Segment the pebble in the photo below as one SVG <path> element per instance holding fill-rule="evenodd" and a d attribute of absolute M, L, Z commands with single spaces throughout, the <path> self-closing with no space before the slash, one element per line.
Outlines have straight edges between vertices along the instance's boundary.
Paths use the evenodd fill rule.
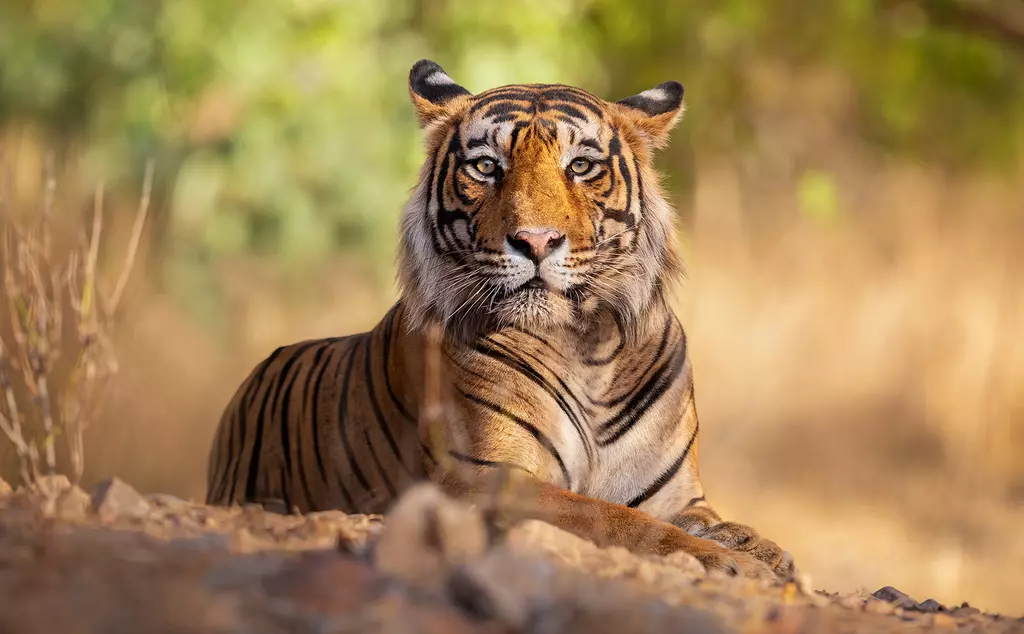
<path fill-rule="evenodd" d="M 909 596 L 891 586 L 885 586 L 872 594 L 872 597 L 884 602 L 898 605 L 902 607 L 910 608 L 916 606 L 917 602 Z"/>
<path fill-rule="evenodd" d="M 71 488 L 72 484 L 67 476 L 60 474 L 46 475 L 38 477 L 34 485 L 34 489 L 48 498 L 53 499 L 65 491 Z"/>
<path fill-rule="evenodd" d="M 92 510 L 102 519 L 108 521 L 120 517 L 143 517 L 149 514 L 152 508 L 149 502 L 132 487 L 118 478 L 114 477 L 100 483 L 92 493 Z"/>
<path fill-rule="evenodd" d="M 145 496 L 148 501 L 155 506 L 174 511 L 186 510 L 193 505 L 189 502 L 173 495 L 161 493 L 154 493 Z"/>
<path fill-rule="evenodd" d="M 863 598 L 855 595 L 844 597 L 837 602 L 844 608 L 858 610 L 863 609 L 865 602 Z"/>
<path fill-rule="evenodd" d="M 944 610 L 944 606 L 934 599 L 930 598 L 925 601 L 917 605 L 916 609 L 923 612 L 939 612 Z"/>
<path fill-rule="evenodd" d="M 60 494 L 57 498 L 54 505 L 54 512 L 58 515 L 65 518 L 76 517 L 84 517 L 90 509 L 91 501 L 90 495 L 77 486 L 73 486 Z"/>

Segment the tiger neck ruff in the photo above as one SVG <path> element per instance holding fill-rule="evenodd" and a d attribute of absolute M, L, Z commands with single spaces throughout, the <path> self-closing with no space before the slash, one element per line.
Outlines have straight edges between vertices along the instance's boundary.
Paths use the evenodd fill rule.
<path fill-rule="evenodd" d="M 413 483 L 428 478 L 452 495 L 472 499 L 499 477 L 512 477 L 531 498 L 516 516 L 542 519 L 595 542 L 650 553 L 691 552 L 709 569 L 782 577 L 793 574 L 792 557 L 748 526 L 720 519 L 705 499 L 698 469 L 698 423 L 685 332 L 665 300 L 664 288 L 681 269 L 672 238 L 671 213 L 653 167 L 653 157 L 683 113 L 683 86 L 671 81 L 617 102 L 608 102 L 572 86 L 545 84 L 504 86 L 473 95 L 432 62 L 422 60 L 409 73 L 409 92 L 425 137 L 427 158 L 402 216 L 399 264 L 402 297 L 371 332 L 292 344 L 275 350 L 246 377 L 224 412 L 209 454 L 207 503 L 273 503 L 302 512 L 336 509 L 359 513 L 382 512 Z"/>

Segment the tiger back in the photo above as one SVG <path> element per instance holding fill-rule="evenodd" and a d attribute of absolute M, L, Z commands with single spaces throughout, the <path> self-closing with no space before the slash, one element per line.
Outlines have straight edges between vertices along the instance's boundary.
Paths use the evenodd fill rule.
<path fill-rule="evenodd" d="M 691 552 L 708 568 L 793 574 L 792 557 L 747 525 L 722 520 L 706 501 L 698 467 L 699 425 L 685 331 L 668 304 L 665 289 L 682 269 L 672 240 L 671 215 L 652 160 L 683 113 L 683 86 L 672 81 L 613 103 L 577 88 L 558 84 L 510 85 L 472 95 L 432 62 L 423 59 L 410 71 L 409 92 L 425 137 L 426 159 L 401 219 L 399 262 L 401 298 L 372 331 L 340 338 L 306 341 L 279 348 L 249 374 L 225 409 L 210 452 L 207 500 L 209 504 L 270 503 L 301 512 L 335 509 L 356 513 L 382 513 L 410 484 L 429 478 L 453 495 L 472 497 L 497 473 L 514 474 L 535 500 L 528 514 L 600 543 L 653 553 Z"/>

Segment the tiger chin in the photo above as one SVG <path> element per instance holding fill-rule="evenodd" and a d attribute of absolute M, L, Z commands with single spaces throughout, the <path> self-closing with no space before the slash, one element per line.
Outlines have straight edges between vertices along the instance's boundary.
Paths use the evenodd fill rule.
<path fill-rule="evenodd" d="M 372 331 L 341 337 L 303 341 L 278 348 L 251 370 L 226 407 L 214 437 L 208 461 L 207 504 L 274 503 L 299 513 L 335 509 L 351 513 L 382 513 L 416 482 L 431 481 L 451 496 L 485 504 L 497 486 L 513 486 L 520 498 L 501 509 L 508 520 L 541 519 L 596 543 L 654 555 L 686 551 L 710 570 L 787 580 L 796 572 L 790 555 L 749 526 L 721 519 L 705 498 L 698 468 L 698 425 L 692 371 L 685 332 L 665 299 L 664 289 L 681 270 L 671 231 L 671 209 L 662 193 L 652 159 L 683 114 L 683 86 L 671 81 L 613 103 L 575 87 L 557 84 L 508 85 L 472 94 L 431 61 L 421 60 L 410 69 L 408 91 L 425 138 L 426 158 L 401 218 L 398 265 L 402 296 Z"/>

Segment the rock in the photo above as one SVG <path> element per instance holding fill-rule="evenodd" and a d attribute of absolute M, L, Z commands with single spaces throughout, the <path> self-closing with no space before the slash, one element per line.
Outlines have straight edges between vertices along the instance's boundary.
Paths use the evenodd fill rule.
<path fill-rule="evenodd" d="M 161 493 L 154 493 L 144 496 L 146 500 L 156 507 L 166 509 L 172 511 L 179 511 L 187 509 L 193 505 L 190 502 L 169 494 Z"/>
<path fill-rule="evenodd" d="M 264 590 L 273 597 L 288 598 L 308 608 L 329 613 L 344 614 L 354 610 L 364 603 L 374 600 L 386 589 L 383 576 L 364 562 L 332 553 L 319 553 L 302 554 L 295 563 L 263 580 Z"/>
<path fill-rule="evenodd" d="M 395 503 L 385 522 L 385 528 L 373 546 L 372 559 L 379 570 L 416 584 L 437 588 L 447 582 L 446 575 L 451 566 L 467 562 L 482 555 L 488 548 L 489 537 L 481 514 L 467 504 L 449 498 L 432 484 L 422 484 L 411 488 Z"/>
<path fill-rule="evenodd" d="M 842 598 L 838 600 L 838 604 L 847 609 L 859 610 L 864 607 L 865 601 L 861 596 L 851 595 Z"/>
<path fill-rule="evenodd" d="M 84 517 L 90 509 L 91 499 L 87 493 L 77 486 L 73 486 L 60 494 L 55 501 L 53 507 L 53 511 L 59 516 L 63 518 L 77 518 Z"/>
<path fill-rule="evenodd" d="M 115 477 L 99 483 L 93 492 L 92 497 L 92 509 L 101 519 L 108 521 L 120 517 L 139 518 L 148 515 L 151 510 L 151 506 L 147 500 L 128 484 Z"/>
<path fill-rule="evenodd" d="M 917 605 L 916 609 L 923 612 L 928 612 L 930 613 L 944 611 L 944 606 L 934 599 L 930 598 L 925 601 Z"/>
<path fill-rule="evenodd" d="M 49 499 L 55 499 L 63 492 L 71 488 L 71 483 L 67 476 L 60 474 L 48 475 L 40 476 L 36 481 L 33 488 L 39 493 Z"/>
<path fill-rule="evenodd" d="M 393 582 L 364 561 L 330 552 L 305 553 L 281 571 L 267 576 L 262 583 L 265 592 L 276 601 L 286 600 L 310 613 L 341 617 L 362 625 L 361 630 L 416 632 L 443 634 L 500 633 L 504 631 L 495 624 L 469 618 L 450 605 L 418 597 L 407 588 Z"/>
<path fill-rule="evenodd" d="M 968 617 L 982 614 L 980 610 L 971 606 L 965 601 L 961 606 L 951 610 L 951 614 L 958 617 Z"/>
<path fill-rule="evenodd" d="M 229 535 L 229 546 L 232 551 L 240 553 L 253 553 L 261 550 L 261 541 L 246 528 L 240 528 Z"/>
<path fill-rule="evenodd" d="M 911 608 L 916 606 L 917 602 L 909 596 L 891 586 L 885 586 L 872 594 L 871 596 L 884 602 L 899 605 L 900 607 Z"/>

